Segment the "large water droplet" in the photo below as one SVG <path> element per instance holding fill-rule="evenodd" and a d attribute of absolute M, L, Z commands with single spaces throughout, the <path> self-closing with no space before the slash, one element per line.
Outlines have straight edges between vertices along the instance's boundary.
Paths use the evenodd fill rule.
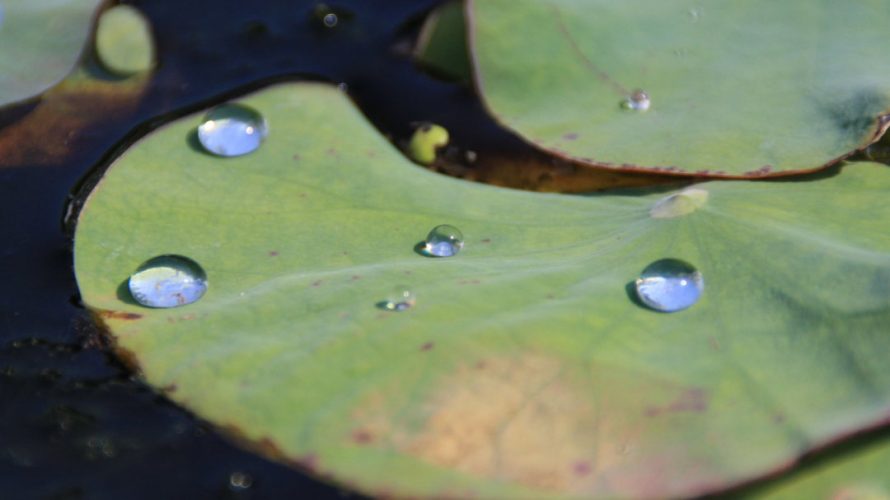
<path fill-rule="evenodd" d="M 394 311 L 404 311 L 414 306 L 416 302 L 416 295 L 408 288 L 404 286 L 396 286 L 390 293 L 384 301 L 380 303 L 381 307 L 387 310 Z"/>
<path fill-rule="evenodd" d="M 622 103 L 622 107 L 626 109 L 637 111 L 645 111 L 649 109 L 651 104 L 651 101 L 648 93 L 640 89 L 635 89 Z"/>
<path fill-rule="evenodd" d="M 269 131 L 264 118 L 256 111 L 246 106 L 238 104 L 223 104 L 211 110 L 205 115 L 204 120 L 198 128 L 198 138 L 202 146 L 208 151 L 219 156 L 230 157 L 245 155 L 258 149 Z"/>
<path fill-rule="evenodd" d="M 163 255 L 151 259 L 142 264 L 129 279 L 128 284 L 131 295 L 140 304 L 148 307 L 159 308 L 172 308 L 194 303 L 202 297 L 207 289 L 206 275 L 201 267 L 194 261 L 185 257 L 173 255 Z"/>
<path fill-rule="evenodd" d="M 463 236 L 460 230 L 453 226 L 449 225 L 439 225 L 432 229 L 425 240 L 422 251 L 425 255 L 437 257 L 450 257 L 456 255 L 463 247 L 464 243 Z"/>
<path fill-rule="evenodd" d="M 704 282 L 701 273 L 688 263 L 681 260 L 668 258 L 656 261 L 645 268 L 635 283 L 638 297 L 647 306 L 655 310 L 663 312 L 676 312 L 690 307 L 699 300 L 704 287 Z"/>

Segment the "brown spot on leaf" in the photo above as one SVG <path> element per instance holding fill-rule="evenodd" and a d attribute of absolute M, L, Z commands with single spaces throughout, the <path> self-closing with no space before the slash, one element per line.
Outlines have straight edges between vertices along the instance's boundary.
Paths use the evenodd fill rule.
<path fill-rule="evenodd" d="M 486 238 L 481 240 L 480 239 L 480 243 L 487 244 L 491 243 L 491 239 L 490 238 Z"/>
<path fill-rule="evenodd" d="M 144 315 L 137 313 L 120 311 L 108 310 L 98 310 L 96 312 L 100 318 L 105 319 L 128 320 L 136 320 L 141 319 Z"/>
<path fill-rule="evenodd" d="M 302 158 L 301 157 L 299 154 L 295 153 L 292 157 L 293 160 L 298 161 Z"/>
<path fill-rule="evenodd" d="M 460 285 L 478 285 L 481 283 L 480 280 L 476 279 L 473 279 L 469 280 L 462 280 L 458 281 L 459 286 Z"/>
<path fill-rule="evenodd" d="M 753 177 L 767 176 L 772 170 L 774 168 L 770 165 L 764 165 L 758 169 L 745 172 L 743 175 Z"/>
<path fill-rule="evenodd" d="M 592 468 L 590 462 L 586 461 L 577 461 L 573 466 L 573 471 L 575 475 L 580 476 L 587 476 L 592 472 Z"/>
<path fill-rule="evenodd" d="M 579 134 L 575 133 L 567 133 L 562 136 L 565 140 L 573 141 L 577 139 Z"/>
<path fill-rule="evenodd" d="M 665 446 L 664 435 L 672 432 L 672 421 L 645 418 L 646 401 L 668 400 L 662 406 L 669 411 L 700 412 L 707 408 L 707 397 L 701 389 L 683 389 L 671 382 L 637 371 L 530 353 L 499 354 L 485 359 L 482 371 L 480 361 L 458 364 L 421 390 L 422 400 L 405 401 L 403 380 L 377 386 L 357 402 L 351 415 L 358 428 L 379 437 L 380 445 L 442 468 L 480 478 L 510 482 L 571 497 L 645 497 L 688 496 L 703 485 L 719 481 L 722 471 L 701 458 L 694 446 Z M 415 418 L 422 417 L 423 425 L 405 425 L 406 407 Z M 628 443 L 634 443 L 634 453 L 627 453 Z"/>
<path fill-rule="evenodd" d="M 323 284 L 323 280 L 317 280 L 311 283 L 312 288 L 313 287 L 319 287 Z"/>
<path fill-rule="evenodd" d="M 351 277 L 351 281 L 356 281 L 361 279 L 361 276 L 359 275 L 352 275 Z"/>
<path fill-rule="evenodd" d="M 653 417 L 665 414 L 689 412 L 698 413 L 706 411 L 708 407 L 708 395 L 703 389 L 697 388 L 691 388 L 682 392 L 672 401 L 664 406 L 653 406 L 647 409 L 646 414 Z"/>
<path fill-rule="evenodd" d="M 272 250 L 274 251 L 269 251 L 268 254 L 271 257 L 275 257 L 279 255 L 279 253 L 280 252 Z"/>
<path fill-rule="evenodd" d="M 374 441 L 374 437 L 368 430 L 364 429 L 358 429 L 352 432 L 352 440 L 356 443 L 361 445 L 365 445 Z"/>
<path fill-rule="evenodd" d="M 423 344 L 420 349 L 422 351 L 427 351 L 431 350 L 434 346 L 435 344 L 432 342 L 427 342 Z"/>

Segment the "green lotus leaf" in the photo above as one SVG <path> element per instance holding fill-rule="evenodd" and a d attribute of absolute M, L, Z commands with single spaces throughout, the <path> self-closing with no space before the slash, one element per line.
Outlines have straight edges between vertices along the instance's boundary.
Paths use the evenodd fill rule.
<path fill-rule="evenodd" d="M 845 453 L 830 460 L 823 461 L 790 479 L 767 488 L 756 495 L 761 498 L 775 500 L 793 500 L 805 498 L 827 498 L 839 500 L 887 500 L 890 496 L 890 445 L 884 440 L 862 448 L 855 453 Z"/>
<path fill-rule="evenodd" d="M 0 6 L 0 106 L 26 99 L 39 94 L 64 78 L 75 66 L 90 33 L 94 11 L 101 2 L 97 0 L 5 0 Z"/>
<path fill-rule="evenodd" d="M 733 2 L 672 0 L 594 1 L 562 0 L 469 0 L 470 37 L 479 91 L 487 107 L 500 122 L 534 144 L 557 155 L 604 167 L 730 177 L 782 175 L 818 169 L 870 144 L 884 132 L 890 107 L 890 63 L 883 45 L 890 18 L 890 1 L 816 2 L 806 0 Z M 638 88 L 649 95 L 649 110 L 636 112 L 624 103 Z"/>
<path fill-rule="evenodd" d="M 814 447 L 880 420 L 890 411 L 887 326 L 890 322 L 889 168 L 873 163 L 850 164 L 838 175 L 812 182 L 709 182 L 679 191 L 580 196 L 521 192 L 451 179 L 416 167 L 379 135 L 341 91 L 321 84 L 297 83 L 268 88 L 239 101 L 265 115 L 270 132 L 258 151 L 234 159 L 203 153 L 191 140 L 201 117 L 188 116 L 148 135 L 115 160 L 85 203 L 75 237 L 76 276 L 85 302 L 105 323 L 121 353 L 139 367 L 147 381 L 182 405 L 272 456 L 363 492 L 387 496 L 430 497 L 674 497 L 714 491 L 773 471 Z M 127 292 L 127 278 L 149 259 L 167 254 L 187 257 L 201 266 L 207 277 L 206 293 L 195 303 L 172 309 L 141 308 Z M 652 261 L 679 258 L 697 267 L 706 285 L 700 301 L 678 313 L 659 313 L 641 306 L 632 289 L 634 280 Z M 430 258 L 416 251 L 429 230 L 440 223 L 454 225 L 464 233 L 464 249 L 451 258 Z M 378 306 L 396 286 L 415 294 L 414 306 L 392 312 Z"/>

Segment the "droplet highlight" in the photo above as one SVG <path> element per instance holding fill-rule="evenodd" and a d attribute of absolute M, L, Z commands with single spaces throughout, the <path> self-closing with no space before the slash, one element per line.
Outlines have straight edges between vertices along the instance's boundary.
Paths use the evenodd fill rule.
<path fill-rule="evenodd" d="M 128 280 L 129 291 L 134 300 L 144 306 L 154 308 L 170 308 L 183 306 L 196 302 L 205 294 L 208 285 L 206 275 L 200 265 L 188 258 L 176 255 L 163 255 L 151 259 L 142 264 Z"/>
<path fill-rule="evenodd" d="M 641 302 L 651 309 L 662 312 L 676 312 L 690 307 L 696 303 L 700 298 L 704 288 L 703 276 L 695 267 L 688 263 L 678 259 L 669 258 L 656 261 L 645 268 L 635 283 L 637 294 Z"/>
<path fill-rule="evenodd" d="M 197 131 L 199 141 L 204 149 L 215 155 L 223 157 L 235 157 L 248 154 L 258 149 L 269 132 L 267 123 L 260 113 L 246 106 L 239 104 L 223 104 L 213 109 L 207 113 Z"/>
<path fill-rule="evenodd" d="M 337 15 L 333 13 L 329 13 L 323 16 L 322 21 L 325 27 L 329 28 L 333 28 L 337 25 L 339 20 Z"/>
<path fill-rule="evenodd" d="M 426 255 L 436 257 L 452 257 L 462 250 L 464 243 L 463 235 L 460 230 L 453 226 L 449 225 L 439 225 L 432 229 L 429 233 L 423 245 L 422 252 Z"/>
<path fill-rule="evenodd" d="M 408 287 L 402 286 L 398 286 L 393 288 L 384 301 L 380 304 L 382 308 L 391 311 L 395 311 L 399 312 L 407 310 L 413 307 L 416 303 L 416 295 Z"/>
<path fill-rule="evenodd" d="M 635 89 L 622 103 L 622 107 L 629 110 L 638 111 L 645 111 L 649 109 L 651 105 L 651 100 L 648 93 L 641 89 Z"/>

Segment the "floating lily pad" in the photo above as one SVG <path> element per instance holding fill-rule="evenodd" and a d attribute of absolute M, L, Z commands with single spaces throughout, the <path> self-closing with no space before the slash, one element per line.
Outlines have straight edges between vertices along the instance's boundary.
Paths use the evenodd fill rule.
<path fill-rule="evenodd" d="M 886 56 L 886 28 L 890 22 L 890 1 L 814 2 L 806 0 L 733 2 L 673 0 L 653 1 L 469 0 L 470 37 L 479 92 L 495 118 L 531 143 L 558 155 L 603 167 L 731 177 L 782 175 L 818 169 L 870 144 L 883 133 L 890 104 L 890 60 Z M 648 111 L 635 111 L 622 104 L 639 88 L 649 96 Z"/>
<path fill-rule="evenodd" d="M 258 150 L 242 157 L 220 158 L 204 153 L 191 139 L 203 113 L 183 118 L 147 136 L 115 161 L 84 205 L 75 239 L 76 275 L 85 303 L 105 322 L 121 353 L 170 398 L 273 457 L 358 490 L 386 496 L 573 497 L 677 497 L 713 491 L 775 471 L 809 449 L 885 418 L 890 410 L 890 372 L 886 368 L 890 298 L 889 168 L 869 163 L 847 165 L 839 175 L 809 183 L 713 182 L 696 185 L 696 204 L 663 201 L 690 191 L 584 196 L 529 193 L 464 182 L 422 170 L 401 156 L 335 87 L 304 83 L 275 86 L 241 100 L 269 120 L 269 136 Z M 175 254 L 192 260 L 206 272 L 207 292 L 195 303 L 165 310 L 141 307 L 127 294 L 126 279 L 150 258 Z M 663 314 L 644 307 L 633 293 L 633 281 L 650 264 L 669 257 L 693 265 L 707 283 L 699 301 L 684 311 Z M 464 246 L 454 257 L 432 258 L 417 250 L 430 229 L 444 223 L 462 231 Z M 380 308 L 395 287 L 410 292 L 410 308 Z"/>
<path fill-rule="evenodd" d="M 101 2 L 97 0 L 60 0 L 46 1 L 24 0 L 4 0 L 0 8 L 0 106 L 32 97 L 39 94 L 64 78 L 74 67 L 90 33 L 94 11 Z"/>

